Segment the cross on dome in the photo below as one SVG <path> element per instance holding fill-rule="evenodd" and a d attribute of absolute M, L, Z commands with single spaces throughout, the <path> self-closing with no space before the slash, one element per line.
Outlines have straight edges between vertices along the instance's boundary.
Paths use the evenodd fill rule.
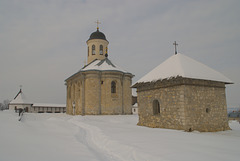
<path fill-rule="evenodd" d="M 98 20 L 94 23 L 97 23 L 97 31 L 99 28 L 99 24 L 101 24 L 99 20 Z"/>

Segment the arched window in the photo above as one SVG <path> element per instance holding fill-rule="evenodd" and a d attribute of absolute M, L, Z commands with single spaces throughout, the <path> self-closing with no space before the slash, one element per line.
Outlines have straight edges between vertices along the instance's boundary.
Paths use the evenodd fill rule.
<path fill-rule="evenodd" d="M 103 55 L 103 45 L 100 45 L 100 55 Z"/>
<path fill-rule="evenodd" d="M 113 81 L 111 83 L 111 93 L 116 93 L 116 83 L 117 82 Z"/>
<path fill-rule="evenodd" d="M 88 57 L 89 55 L 89 45 L 88 47 Z"/>
<path fill-rule="evenodd" d="M 154 100 L 153 103 L 153 115 L 161 114 L 160 113 L 160 105 L 158 100 Z"/>
<path fill-rule="evenodd" d="M 95 45 L 92 45 L 92 55 L 95 55 Z"/>

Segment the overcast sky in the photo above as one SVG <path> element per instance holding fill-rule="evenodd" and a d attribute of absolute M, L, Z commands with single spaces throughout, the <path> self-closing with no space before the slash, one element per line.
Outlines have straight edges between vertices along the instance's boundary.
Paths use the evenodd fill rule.
<path fill-rule="evenodd" d="M 158 65 L 174 54 L 174 49 L 173 42 L 177 40 L 179 52 L 192 58 L 222 73 L 236 84 L 226 86 L 228 107 L 240 107 L 240 61 L 240 0 L 115 0 L 0 0 L 0 103 L 5 99 L 12 100 L 19 90 L 19 85 L 23 86 L 23 91 L 29 100 L 35 103 L 66 103 L 66 87 L 64 84 L 64 80 L 82 68 L 87 57 L 87 47 L 86 42 L 92 32 L 96 31 L 96 19 L 100 20 L 100 31 L 104 33 L 109 43 L 109 59 L 119 66 L 135 75 L 133 82 L 135 82 Z"/>

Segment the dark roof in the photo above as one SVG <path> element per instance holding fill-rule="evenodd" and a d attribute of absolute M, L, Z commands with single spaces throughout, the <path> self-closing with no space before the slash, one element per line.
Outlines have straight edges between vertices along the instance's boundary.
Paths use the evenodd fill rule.
<path fill-rule="evenodd" d="M 87 40 L 98 39 L 102 39 L 107 41 L 107 40 L 104 34 L 97 29 L 97 31 L 92 33 L 90 36 L 91 37 Z"/>
<path fill-rule="evenodd" d="M 23 92 L 22 91 L 20 88 L 20 90 L 14 98 L 15 100 L 19 94 Z"/>

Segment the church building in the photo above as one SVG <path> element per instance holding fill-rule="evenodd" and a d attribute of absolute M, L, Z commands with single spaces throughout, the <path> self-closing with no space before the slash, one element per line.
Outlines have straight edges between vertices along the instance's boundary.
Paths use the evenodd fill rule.
<path fill-rule="evenodd" d="M 90 37 L 87 41 L 87 46 L 88 50 L 87 55 L 87 64 L 76 73 L 71 76 L 65 80 L 67 88 L 67 114 L 76 115 L 92 115 L 131 114 L 132 106 L 132 91 L 131 87 L 133 74 L 126 71 L 114 64 L 108 57 L 108 45 L 109 43 L 104 34 L 100 32 L 97 26 L 97 31 L 93 32 Z"/>
<path fill-rule="evenodd" d="M 225 86 L 227 84 L 232 84 L 232 81 L 225 77 L 225 76 L 201 63 L 194 60 L 180 53 L 176 53 L 143 77 L 134 84 L 132 88 L 137 88 L 137 93 L 139 120 L 138 125 L 156 128 L 164 128 L 191 131 L 195 130 L 203 132 L 210 132 L 228 130 L 230 129 L 228 123 L 226 99 Z"/>
<path fill-rule="evenodd" d="M 21 88 L 17 94 L 14 98 L 9 104 L 9 110 L 17 112 L 24 109 L 25 112 L 34 113 L 65 113 L 66 111 L 66 105 L 64 104 L 58 104 L 40 103 L 33 103 L 27 99 L 27 98 L 23 92 Z"/>

